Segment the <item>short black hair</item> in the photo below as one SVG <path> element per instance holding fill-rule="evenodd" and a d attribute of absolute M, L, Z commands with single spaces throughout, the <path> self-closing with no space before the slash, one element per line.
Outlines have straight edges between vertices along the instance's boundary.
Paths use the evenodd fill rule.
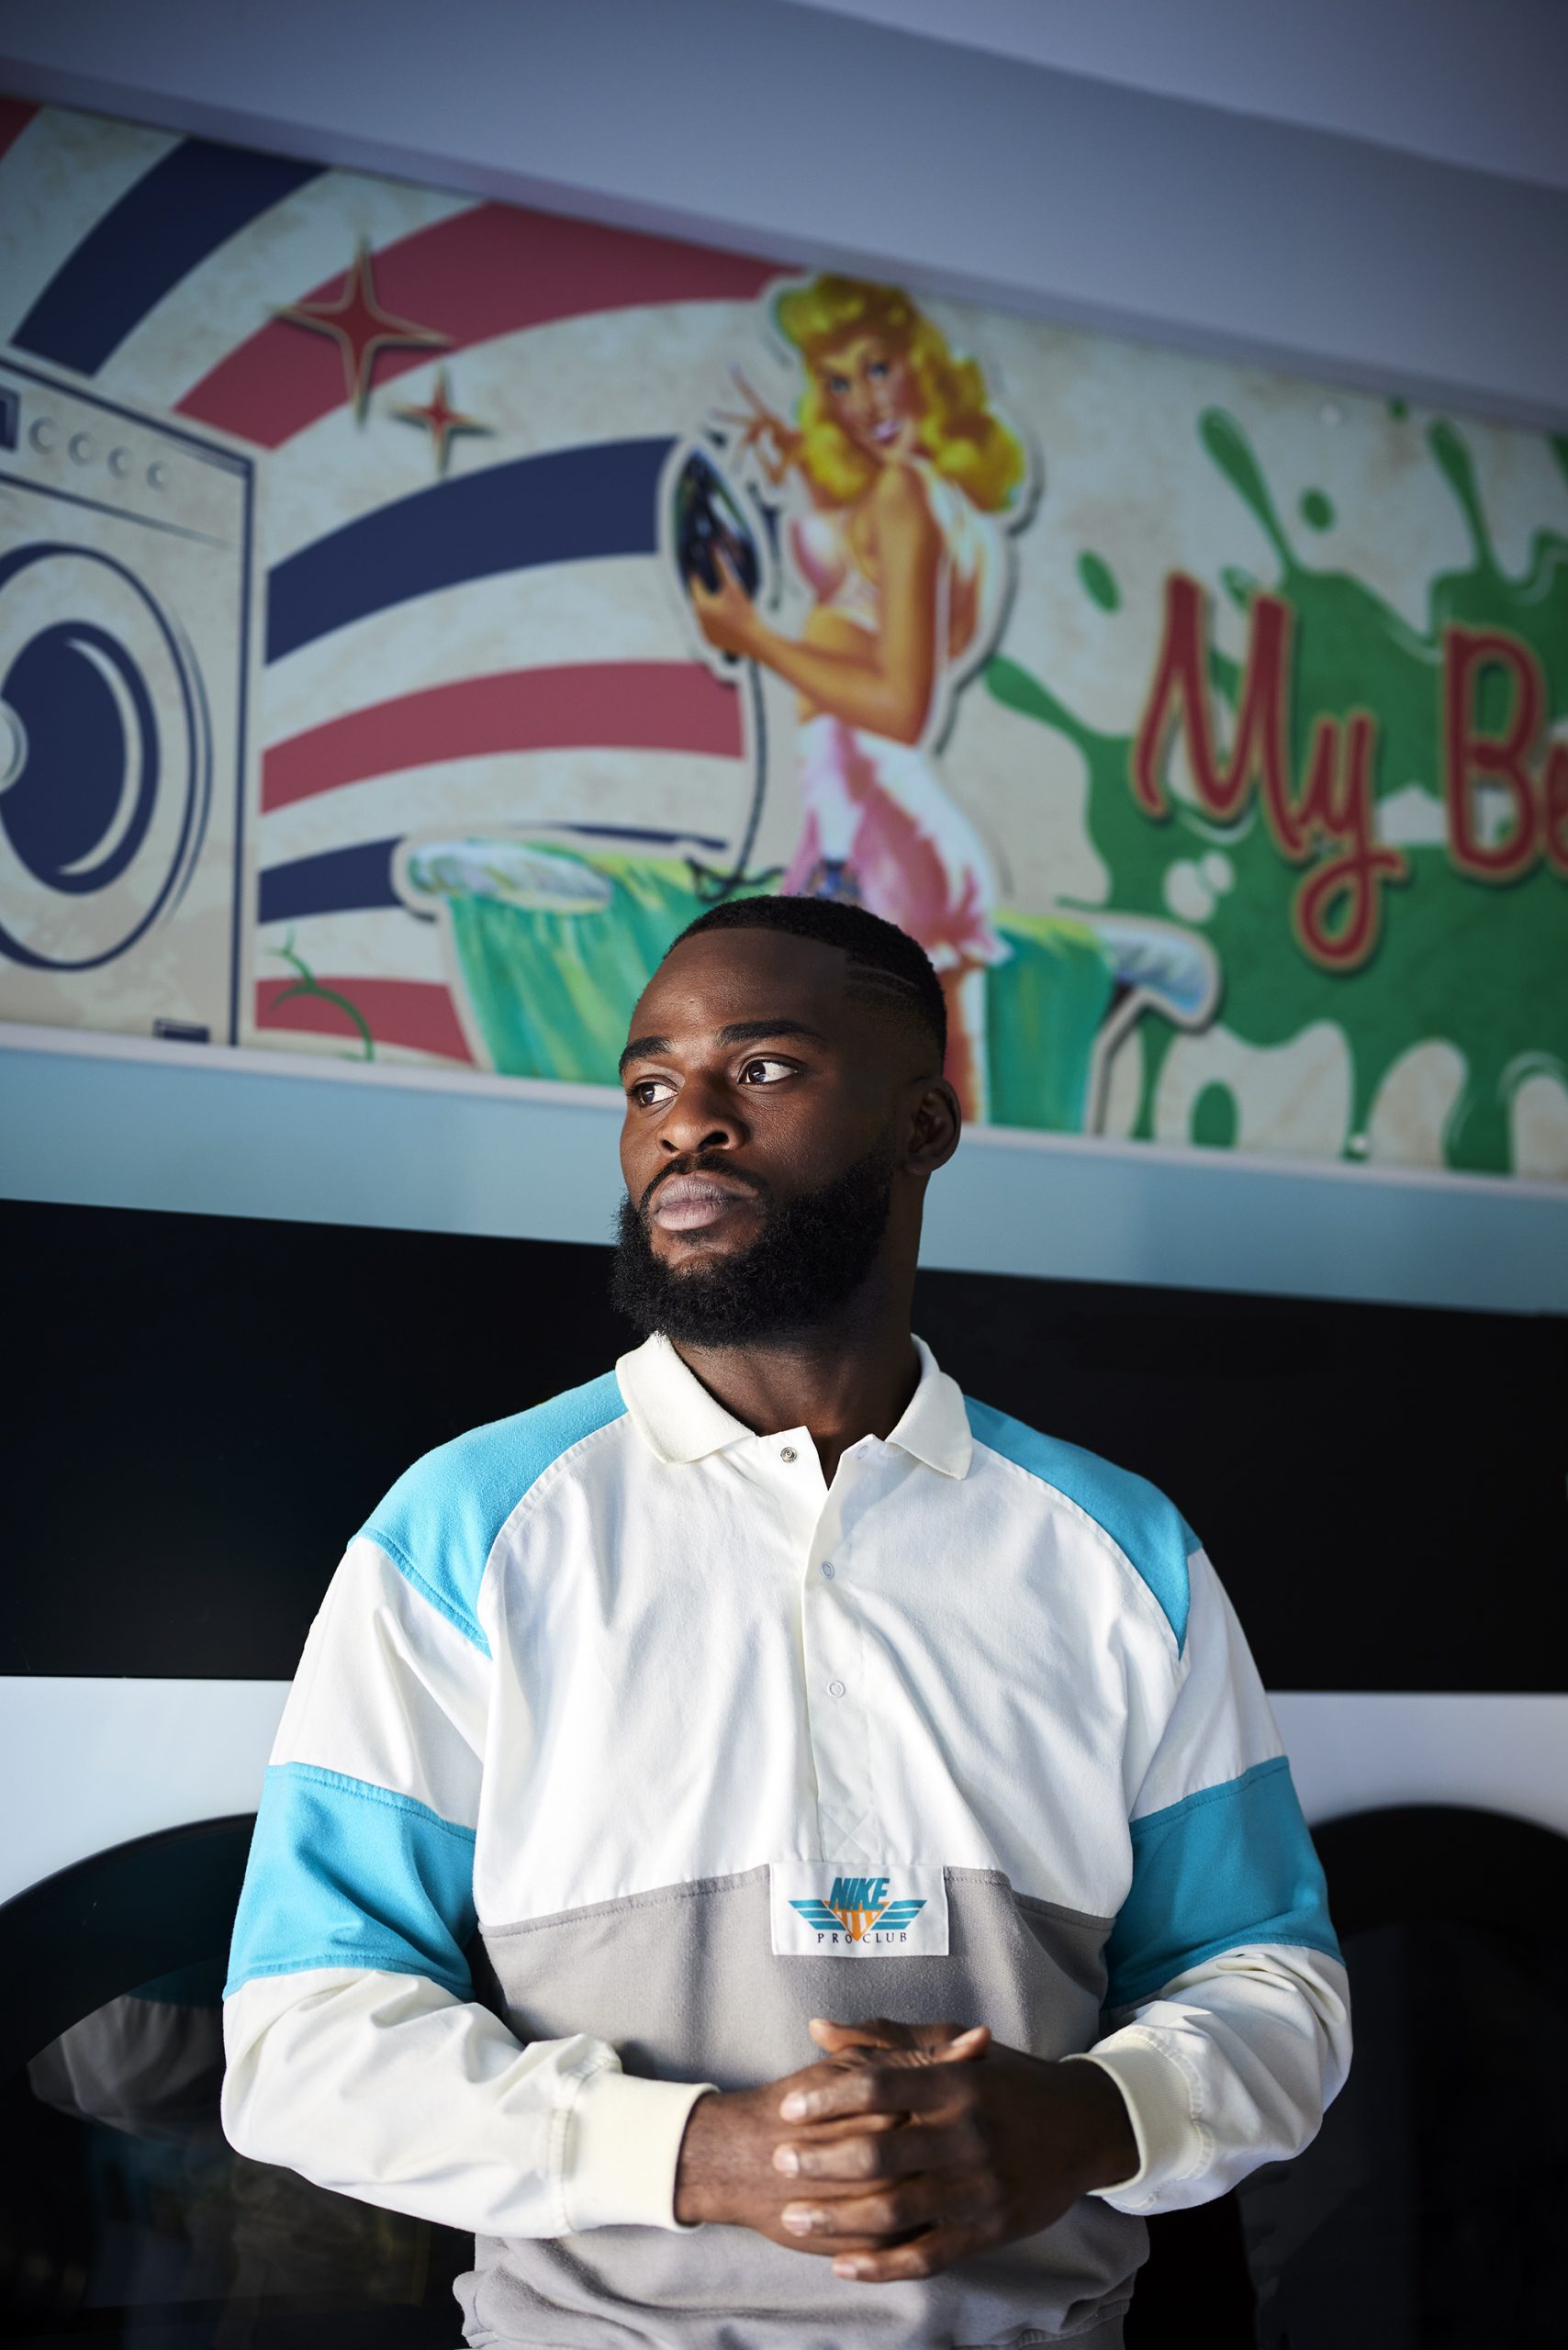
<path fill-rule="evenodd" d="M 940 981 L 928 956 L 914 938 L 891 923 L 855 904 L 801 896 L 769 895 L 730 898 L 707 910 L 678 935 L 667 953 L 689 938 L 712 931 L 753 929 L 770 930 L 813 940 L 844 950 L 852 969 L 847 992 L 878 1002 L 916 1026 L 935 1044 L 939 1068 L 946 1056 L 947 1008 Z"/>

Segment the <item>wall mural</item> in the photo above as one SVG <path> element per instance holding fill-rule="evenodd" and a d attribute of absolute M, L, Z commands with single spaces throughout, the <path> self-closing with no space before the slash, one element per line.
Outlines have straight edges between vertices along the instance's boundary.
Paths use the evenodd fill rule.
<path fill-rule="evenodd" d="M 1568 442 L 868 284 L 46 109 L 3 106 L 0 128 L 0 1019 L 608 1085 L 636 990 L 677 929 L 730 892 L 785 890 L 864 902 L 922 938 L 949 995 L 955 1077 L 971 1116 L 1003 1126 L 1568 1181 Z"/>

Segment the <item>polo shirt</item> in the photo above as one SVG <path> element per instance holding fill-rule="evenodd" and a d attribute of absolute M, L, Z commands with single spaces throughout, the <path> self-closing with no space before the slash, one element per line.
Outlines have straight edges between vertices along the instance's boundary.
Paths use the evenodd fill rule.
<path fill-rule="evenodd" d="M 708 2350 L 1117 2343 L 1149 2212 L 1202 2201 L 1309 2140 L 1349 2062 L 1347 1988 L 1317 1865 L 1258 1674 L 1214 1570 L 1176 1507 L 1148 1483 L 965 1397 L 919 1342 L 919 1384 L 894 1430 L 849 1446 L 828 1484 L 804 1427 L 757 1434 L 734 1419 L 657 1336 L 598 1381 L 442 1446 L 406 1472 L 349 1546 L 310 1633 L 266 1774 L 226 1987 L 225 2129 L 238 2150 L 348 2194 L 476 2232 L 476 2267 L 457 2287 L 471 2344 L 669 2344 Z M 1139 2167 L 1041 2233 L 919 2283 L 857 2284 L 744 2228 L 677 2226 L 672 2201 L 681 2132 L 701 2087 L 750 2087 L 816 2061 L 808 2018 L 983 2020 L 1003 2044 L 1103 2065 L 1126 2098 Z"/>

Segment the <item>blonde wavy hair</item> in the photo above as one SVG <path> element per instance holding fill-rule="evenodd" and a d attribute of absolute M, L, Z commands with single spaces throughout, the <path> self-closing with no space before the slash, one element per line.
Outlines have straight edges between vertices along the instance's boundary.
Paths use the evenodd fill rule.
<path fill-rule="evenodd" d="M 978 509 L 994 513 L 1012 506 L 1028 473 L 1026 453 L 1021 439 L 991 407 L 982 371 L 975 359 L 955 357 L 943 333 L 900 288 L 829 274 L 779 294 L 773 307 L 778 330 L 806 360 L 809 381 L 795 417 L 803 436 L 798 460 L 812 481 L 835 503 L 849 504 L 866 493 L 876 473 L 876 461 L 857 447 L 834 420 L 823 377 L 828 358 L 854 334 L 875 334 L 904 355 L 921 395 L 919 442 L 935 469 L 961 487 Z"/>

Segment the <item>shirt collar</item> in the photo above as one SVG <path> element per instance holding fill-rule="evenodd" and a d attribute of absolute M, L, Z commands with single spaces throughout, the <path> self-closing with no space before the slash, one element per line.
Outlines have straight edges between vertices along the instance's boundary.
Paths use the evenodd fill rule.
<path fill-rule="evenodd" d="M 709 1393 L 665 1337 L 657 1334 L 620 1359 L 615 1370 L 633 1425 L 659 1459 L 690 1462 L 742 1440 L 751 1440 L 755 1434 Z M 946 1476 L 963 1477 L 969 1467 L 972 1442 L 963 1395 L 956 1382 L 941 1371 L 926 1345 L 916 1337 L 921 1370 L 916 1391 L 887 1441 Z"/>
<path fill-rule="evenodd" d="M 658 1333 L 618 1360 L 615 1371 L 630 1416 L 639 1434 L 659 1459 L 669 1461 L 692 1461 L 754 1435 L 710 1394 L 663 1335 Z"/>
<path fill-rule="evenodd" d="M 964 1396 L 957 1382 L 940 1370 L 924 1341 L 915 1338 L 922 1373 L 914 1394 L 888 1439 L 944 1475 L 961 1479 L 969 1470 L 973 1443 Z"/>

